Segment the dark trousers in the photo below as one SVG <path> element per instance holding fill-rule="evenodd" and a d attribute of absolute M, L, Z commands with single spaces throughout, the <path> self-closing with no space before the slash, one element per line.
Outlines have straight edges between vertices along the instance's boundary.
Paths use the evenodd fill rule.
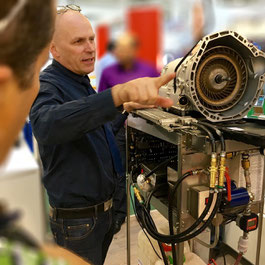
<path fill-rule="evenodd" d="M 59 219 L 55 220 L 50 217 L 50 224 L 53 235 L 56 243 L 60 246 L 70 250 L 82 257 L 94 265 L 103 265 L 106 257 L 108 249 L 112 240 L 113 236 L 113 208 L 105 212 L 101 213 L 94 217 L 89 218 L 77 219 Z"/>

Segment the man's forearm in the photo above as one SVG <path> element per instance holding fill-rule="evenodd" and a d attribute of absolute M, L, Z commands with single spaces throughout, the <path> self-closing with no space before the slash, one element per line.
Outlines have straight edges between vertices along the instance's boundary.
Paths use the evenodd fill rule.
<path fill-rule="evenodd" d="M 141 104 L 146 105 L 157 105 L 163 107 L 170 107 L 173 103 L 171 99 L 159 96 L 158 91 L 160 87 L 166 84 L 174 78 L 176 74 L 172 73 L 170 74 L 166 74 L 162 76 L 154 78 L 150 78 L 148 77 L 136 79 L 122 84 L 117 85 L 111 88 L 112 97 L 115 106 L 118 107 L 124 103 L 128 102 L 132 102 Z"/>

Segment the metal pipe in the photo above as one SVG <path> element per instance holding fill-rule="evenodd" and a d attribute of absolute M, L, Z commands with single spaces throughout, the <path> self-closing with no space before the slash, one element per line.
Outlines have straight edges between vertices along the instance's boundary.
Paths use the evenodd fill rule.
<path fill-rule="evenodd" d="M 130 174 L 126 174 L 127 192 L 127 220 L 126 224 L 127 244 L 127 265 L 129 265 L 131 264 L 131 260 L 130 258 L 131 256 L 130 249 L 131 251 L 130 246 L 130 195 Z"/>
<path fill-rule="evenodd" d="M 261 241 L 262 236 L 263 222 L 264 205 L 265 185 L 265 156 L 262 157 L 264 157 L 263 161 L 263 179 L 262 188 L 261 203 L 260 201 L 261 205 L 259 208 L 260 210 L 259 217 L 260 221 L 259 222 L 258 232 L 257 247 L 256 256 L 256 260 L 255 264 L 258 265 L 260 265 L 260 259 Z"/>
<path fill-rule="evenodd" d="M 125 130 L 126 144 L 126 179 L 127 189 L 126 187 L 127 193 L 127 216 L 126 229 L 127 255 L 127 265 L 131 265 L 131 258 L 130 239 L 130 193 L 131 175 L 129 174 L 128 161 L 129 156 L 128 151 L 128 131 L 127 122 L 126 124 Z"/>
<path fill-rule="evenodd" d="M 216 247 L 217 244 L 219 240 L 219 233 L 220 235 L 219 230 L 220 232 L 219 228 L 219 225 L 215 226 L 215 235 L 214 242 L 211 244 L 209 244 L 196 237 L 194 238 L 196 242 L 197 241 L 200 244 L 208 248 L 212 248 Z"/>

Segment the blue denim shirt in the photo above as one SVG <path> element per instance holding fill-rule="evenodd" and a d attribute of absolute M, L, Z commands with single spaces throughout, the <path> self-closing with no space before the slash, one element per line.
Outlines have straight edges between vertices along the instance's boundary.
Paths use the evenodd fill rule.
<path fill-rule="evenodd" d="M 40 91 L 32 107 L 30 114 L 30 118 L 34 135 L 36 137 L 43 166 L 43 181 L 48 193 L 50 204 L 55 207 L 83 207 L 100 203 L 107 200 L 113 195 L 115 188 L 115 173 L 111 153 L 105 133 L 104 126 L 110 126 L 105 124 L 114 119 L 119 112 L 116 108 L 112 99 L 111 90 L 107 90 L 97 95 L 90 84 L 88 77 L 75 74 L 54 60 L 52 64 L 43 71 L 40 76 Z"/>

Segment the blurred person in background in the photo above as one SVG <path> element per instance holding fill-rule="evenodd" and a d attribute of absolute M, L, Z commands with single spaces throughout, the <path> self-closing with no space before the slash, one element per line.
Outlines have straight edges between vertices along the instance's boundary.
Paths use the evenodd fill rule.
<path fill-rule="evenodd" d="M 101 92 L 118 84 L 121 84 L 137 78 L 144 77 L 155 77 L 159 76 L 159 75 L 155 68 L 137 58 L 137 56 L 139 45 L 137 38 L 132 34 L 128 33 L 124 33 L 117 39 L 116 44 L 114 51 L 117 61 L 118 62 L 108 67 L 103 71 L 100 81 L 98 92 Z M 125 126 L 123 125 L 118 131 L 115 136 L 117 141 L 118 146 L 121 154 L 123 172 L 118 181 L 117 185 L 116 193 L 114 197 L 115 223 L 114 233 L 118 233 L 121 229 L 121 225 L 125 222 L 126 212 L 126 151 Z"/>
<path fill-rule="evenodd" d="M 215 21 L 213 5 L 213 1 L 211 0 L 194 0 L 191 11 L 191 18 L 192 26 L 191 24 L 192 31 L 192 35 L 194 43 L 196 43 L 201 40 L 204 36 L 210 33 L 214 27 Z"/>
<path fill-rule="evenodd" d="M 112 202 L 115 189 L 116 175 L 121 173 L 119 153 L 111 127 L 109 123 L 119 114 L 117 107 L 123 106 L 126 111 L 130 111 L 134 108 L 153 107 L 157 105 L 167 107 L 174 103 L 169 99 L 163 98 L 158 95 L 159 87 L 173 79 L 175 74 L 171 74 L 156 78 L 144 78 L 131 81 L 121 85 L 117 85 L 101 93 L 97 94 L 91 86 L 90 81 L 87 75 L 93 71 L 96 56 L 95 41 L 95 35 L 89 20 L 81 12 L 80 6 L 73 5 L 57 9 L 55 29 L 50 49 L 54 59 L 51 65 L 46 68 L 40 75 L 40 91 L 31 109 L 30 118 L 34 134 L 37 140 L 44 171 L 43 181 L 49 197 L 50 209 L 50 223 L 54 238 L 57 244 L 73 251 L 96 265 L 103 265 L 113 234 L 113 211 Z M 121 117 L 121 125 L 127 117 Z"/>
<path fill-rule="evenodd" d="M 13 0 L 5 1 L 1 0 L 0 19 L 0 124 L 0 165 L 4 161 L 9 150 L 14 143 L 25 121 L 31 106 L 39 90 L 39 73 L 41 68 L 48 58 L 49 43 L 52 37 L 55 12 L 55 2 L 52 0 L 46 0 L 44 4 L 42 0 Z M 27 234 L 17 227 L 14 223 L 18 216 L 16 213 L 10 213 L 1 203 L 0 208 L 0 263 L 13 265 L 17 264 L 28 265 L 48 264 L 48 262 L 77 265 L 88 264 L 85 261 L 68 251 L 57 247 L 47 245 L 42 248 L 48 254 L 43 254 L 38 246 Z M 61 257 L 65 258 L 56 259 L 52 260 L 50 256 Z"/>
<path fill-rule="evenodd" d="M 115 42 L 116 41 L 112 40 L 107 44 L 106 51 L 106 53 L 100 59 L 96 64 L 95 66 L 96 70 L 96 87 L 98 91 L 98 89 L 102 73 L 104 69 L 113 64 L 117 61 L 114 53 L 115 47 Z"/>

